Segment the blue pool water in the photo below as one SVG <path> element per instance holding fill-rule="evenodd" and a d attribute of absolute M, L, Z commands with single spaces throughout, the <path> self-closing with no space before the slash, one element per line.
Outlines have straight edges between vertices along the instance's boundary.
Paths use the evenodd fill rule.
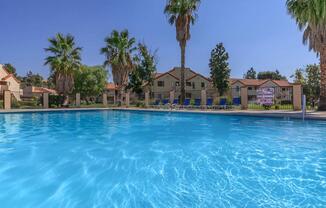
<path fill-rule="evenodd" d="M 158 113 L 106 111 L 86 112 L 6 114 L 0 114 L 0 208 L 44 207 L 49 208 L 70 207 L 211 207 L 326 207 L 326 122 L 246 117 L 168 113 Z"/>

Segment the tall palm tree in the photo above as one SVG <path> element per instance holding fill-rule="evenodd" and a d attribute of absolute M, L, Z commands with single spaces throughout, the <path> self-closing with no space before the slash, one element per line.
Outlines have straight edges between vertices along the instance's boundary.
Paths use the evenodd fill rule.
<path fill-rule="evenodd" d="M 164 13 L 168 15 L 169 20 L 168 20 L 171 25 L 175 25 L 176 29 L 176 38 L 179 43 L 181 51 L 181 103 L 183 103 L 185 96 L 185 60 L 186 44 L 190 37 L 190 24 L 194 24 L 197 16 L 196 12 L 197 12 L 200 0 L 169 0 L 165 8 Z"/>
<path fill-rule="evenodd" d="M 124 30 L 120 32 L 114 30 L 111 35 L 106 38 L 105 41 L 106 46 L 100 50 L 102 55 L 103 53 L 106 57 L 104 64 L 106 66 L 110 66 L 112 70 L 113 81 L 117 86 L 117 93 L 118 101 L 121 102 L 121 97 L 122 93 L 125 89 L 128 84 L 128 76 L 130 72 L 134 69 L 134 66 L 132 58 L 132 53 L 137 49 L 134 45 L 136 40 L 134 38 L 130 38 L 128 30 Z"/>
<path fill-rule="evenodd" d="M 49 65 L 52 73 L 54 77 L 57 91 L 65 96 L 64 105 L 68 105 L 69 99 L 68 94 L 72 92 L 74 84 L 74 74 L 76 70 L 78 70 L 81 65 L 81 58 L 80 54 L 82 49 L 79 47 L 77 47 L 73 36 L 71 35 L 64 35 L 59 33 L 53 38 L 49 38 L 50 46 L 47 48 L 45 48 L 45 51 L 50 53 L 51 55 L 45 58 L 45 65 Z"/>
<path fill-rule="evenodd" d="M 320 95 L 319 110 L 326 110 L 326 0 L 287 0 L 286 5 L 287 3 L 288 11 L 296 21 L 298 25 L 300 30 L 304 31 L 303 38 L 304 44 L 309 44 L 309 49 L 315 51 L 320 57 L 321 80 L 320 85 Z"/>

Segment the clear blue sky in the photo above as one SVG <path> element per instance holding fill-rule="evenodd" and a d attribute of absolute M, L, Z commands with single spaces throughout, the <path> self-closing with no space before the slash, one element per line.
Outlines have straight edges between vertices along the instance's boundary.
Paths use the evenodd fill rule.
<path fill-rule="evenodd" d="M 43 65 L 46 54 L 43 49 L 48 46 L 47 38 L 54 36 L 57 32 L 74 34 L 79 46 L 83 47 L 82 58 L 83 63 L 89 65 L 103 64 L 104 57 L 98 53 L 100 49 L 104 44 L 104 39 L 114 28 L 119 30 L 127 28 L 135 38 L 148 44 L 152 50 L 158 49 L 158 71 L 165 71 L 180 64 L 180 52 L 179 47 L 175 39 L 175 28 L 169 25 L 163 11 L 166 0 L 23 0 L 0 0 L 0 11 L 0 63 L 13 63 L 17 68 L 19 74 L 24 75 L 29 70 L 47 76 L 49 72 L 48 67 Z M 315 54 L 308 51 L 307 47 L 302 44 L 302 34 L 298 29 L 293 19 L 287 14 L 284 0 L 202 0 L 198 13 L 199 17 L 197 22 L 191 29 L 192 36 L 187 48 L 187 66 L 205 75 L 209 74 L 208 62 L 211 49 L 219 42 L 223 42 L 230 56 L 231 77 L 241 77 L 246 70 L 252 66 L 258 71 L 279 69 L 285 75 L 290 76 L 295 68 L 318 62 Z"/>

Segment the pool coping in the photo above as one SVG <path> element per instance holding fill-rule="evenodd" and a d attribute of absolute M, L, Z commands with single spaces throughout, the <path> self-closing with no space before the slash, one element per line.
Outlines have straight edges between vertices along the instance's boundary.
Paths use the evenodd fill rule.
<path fill-rule="evenodd" d="M 62 112 L 85 111 L 99 111 L 110 110 L 131 111 L 154 112 L 173 112 L 188 113 L 192 113 L 218 115 L 243 116 L 266 117 L 281 118 L 285 118 L 302 119 L 302 111 L 284 111 L 276 110 L 265 111 L 243 110 L 206 110 L 174 109 L 160 109 L 150 108 L 144 109 L 146 108 L 135 108 L 131 107 L 127 108 L 123 107 L 109 107 L 107 108 L 71 108 L 49 109 L 18 109 L 4 110 L 0 110 L 0 114 L 17 113 L 26 113 L 49 112 Z M 306 115 L 305 119 L 312 120 L 326 120 L 326 112 L 319 112 L 309 111 Z"/>

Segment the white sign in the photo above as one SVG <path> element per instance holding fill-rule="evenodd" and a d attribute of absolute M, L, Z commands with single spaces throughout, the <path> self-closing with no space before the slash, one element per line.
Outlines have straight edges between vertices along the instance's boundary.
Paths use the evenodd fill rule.
<path fill-rule="evenodd" d="M 257 91 L 257 100 L 260 105 L 272 105 L 274 104 L 274 100 L 275 92 L 274 88 L 258 88 Z"/>

